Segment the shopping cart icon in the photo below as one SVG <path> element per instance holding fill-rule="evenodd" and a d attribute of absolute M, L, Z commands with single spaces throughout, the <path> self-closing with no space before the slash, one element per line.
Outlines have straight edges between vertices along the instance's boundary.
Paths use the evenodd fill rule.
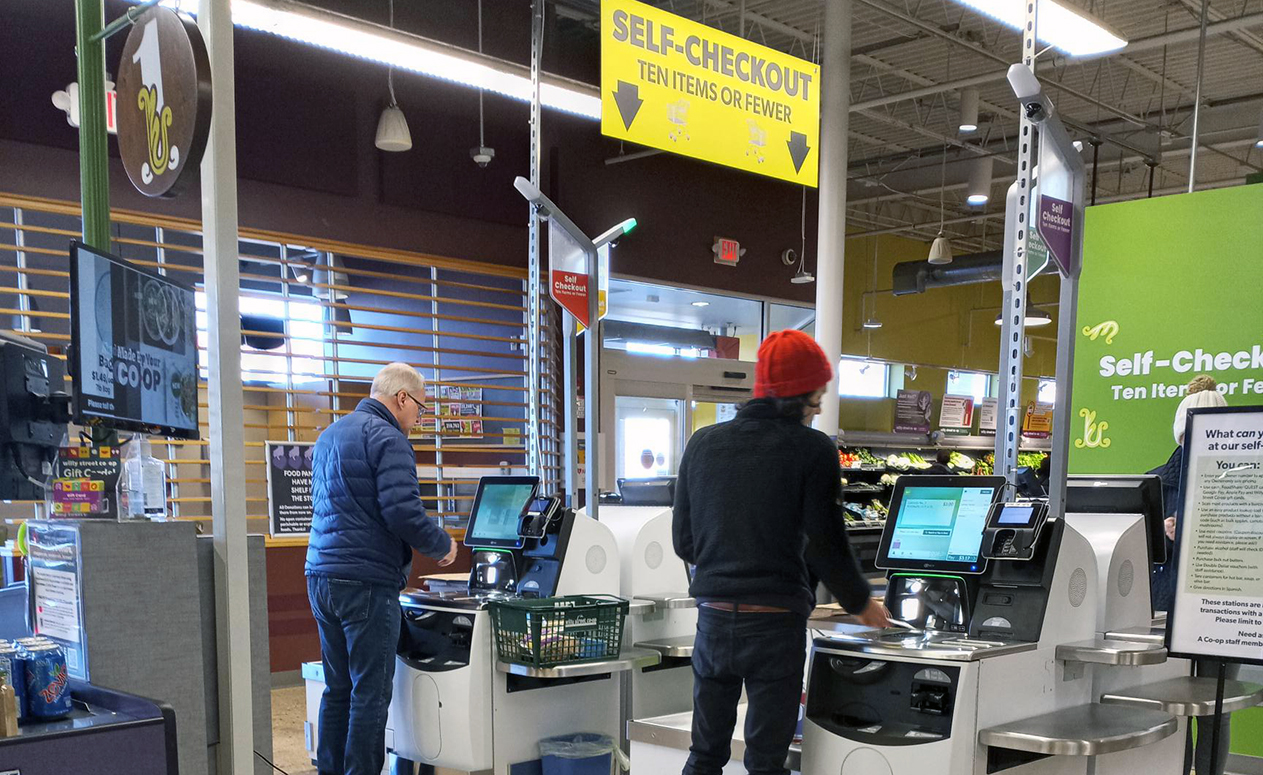
<path fill-rule="evenodd" d="M 749 146 L 746 151 L 746 157 L 754 156 L 758 164 L 765 161 L 763 152 L 767 139 L 767 132 L 762 128 L 752 119 L 747 119 L 747 123 L 749 132 Z"/>
<path fill-rule="evenodd" d="M 686 100 L 681 100 L 667 104 L 667 111 L 668 119 L 673 125 L 668 135 L 672 141 L 677 141 L 682 137 L 686 141 L 691 139 L 687 132 L 687 115 L 689 104 Z"/>

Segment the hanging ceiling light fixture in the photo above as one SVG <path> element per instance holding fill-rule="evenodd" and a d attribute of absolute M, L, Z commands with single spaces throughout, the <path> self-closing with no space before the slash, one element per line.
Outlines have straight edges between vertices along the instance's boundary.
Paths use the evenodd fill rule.
<path fill-rule="evenodd" d="M 799 266 L 797 272 L 791 279 L 791 283 L 796 284 L 807 284 L 815 282 L 815 277 L 805 269 L 806 249 L 805 224 L 806 222 L 806 194 L 807 190 L 805 186 L 803 188 L 800 232 L 802 243 Z"/>
<path fill-rule="evenodd" d="M 950 264 L 953 259 L 952 251 L 950 242 L 944 233 L 945 217 L 944 219 L 945 205 L 944 199 L 945 193 L 945 170 L 947 150 L 946 144 L 944 144 L 941 166 L 940 193 L 940 228 L 937 236 L 932 243 L 928 258 L 929 264 L 940 265 Z"/>
<path fill-rule="evenodd" d="M 994 156 L 982 156 L 972 160 L 969 174 L 967 194 L 967 203 L 972 206 L 981 206 L 988 203 L 992 186 Z"/>
<path fill-rule="evenodd" d="M 872 272 L 870 278 L 870 290 L 868 296 L 870 296 L 872 308 L 870 313 L 863 322 L 862 327 L 867 330 L 876 330 L 881 328 L 882 324 L 876 315 L 876 283 L 878 248 L 878 239 L 874 235 L 873 240 L 873 255 Z"/>
<path fill-rule="evenodd" d="M 528 67 L 488 56 L 478 57 L 471 52 L 434 40 L 385 28 L 380 25 L 333 11 L 287 0 L 232 0 L 232 24 L 383 65 L 391 65 L 410 72 L 488 91 L 528 103 L 533 95 Z M 541 77 L 540 95 L 542 106 L 596 120 L 601 118 L 601 99 L 597 88 L 588 84 L 550 74 Z M 197 14 L 196 0 L 163 0 L 163 5 L 193 15 Z"/>
<path fill-rule="evenodd" d="M 495 149 L 486 146 L 485 137 L 484 102 L 484 89 L 480 88 L 478 97 L 479 103 L 479 145 L 470 151 L 471 157 L 479 167 L 485 168 L 495 156 Z M 478 0 L 477 12 L 478 51 L 481 56 L 483 49 L 482 0 Z"/>
<path fill-rule="evenodd" d="M 390 103 L 382 112 L 377 128 L 375 144 L 378 149 L 390 152 L 400 152 L 410 150 L 413 145 L 405 117 L 397 102 L 393 86 L 393 64 L 388 66 L 388 85 L 390 96 Z M 389 26 L 393 30 L 393 0 L 389 0 Z"/>
<path fill-rule="evenodd" d="M 1062 0 L 1040 0 L 1037 35 L 1040 42 L 1047 44 L 1072 57 L 1094 56 L 1118 51 L 1126 47 L 1128 41 L 1101 21 L 1076 8 L 1071 7 Z M 1014 30 L 1021 30 L 1025 23 L 1026 3 L 1009 0 L 954 0 L 959 4 L 975 10 L 998 21 Z"/>
<path fill-rule="evenodd" d="M 977 131 L 979 124 L 979 106 L 980 100 L 978 88 L 968 87 L 960 91 L 960 112 L 958 129 L 960 133 L 965 134 Z"/>
<path fill-rule="evenodd" d="M 1052 317 L 1050 313 L 1043 309 L 1028 302 L 1024 328 L 1032 328 L 1045 326 L 1052 323 Z M 1003 311 L 995 317 L 995 325 L 999 326 L 1003 325 Z"/>

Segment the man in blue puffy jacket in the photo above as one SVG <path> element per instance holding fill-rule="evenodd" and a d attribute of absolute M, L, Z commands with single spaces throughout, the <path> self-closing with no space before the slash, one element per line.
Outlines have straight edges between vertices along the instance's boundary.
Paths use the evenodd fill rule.
<path fill-rule="evenodd" d="M 457 544 L 428 516 L 420 500 L 415 457 L 406 433 L 418 423 L 424 395 L 424 378 L 408 364 L 393 363 L 383 368 L 372 382 L 371 397 L 361 401 L 355 411 L 332 424 L 321 435 L 315 447 L 313 466 L 313 520 L 305 566 L 310 604 L 319 628 L 326 686 L 320 709 L 317 758 L 319 775 L 379 775 L 385 762 L 384 733 L 393 686 L 395 655 L 401 623 L 398 595 L 409 573 L 413 548 L 447 566 L 456 558 Z"/>

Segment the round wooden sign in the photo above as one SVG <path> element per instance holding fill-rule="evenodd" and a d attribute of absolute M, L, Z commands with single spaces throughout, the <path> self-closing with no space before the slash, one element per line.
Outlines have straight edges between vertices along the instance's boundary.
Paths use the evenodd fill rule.
<path fill-rule="evenodd" d="M 133 185 L 143 194 L 154 197 L 173 196 L 198 177 L 198 170 L 208 137 L 212 98 L 209 61 L 203 39 L 195 23 L 167 8 L 154 7 L 139 18 L 128 35 L 118 68 L 118 141 L 124 166 Z"/>

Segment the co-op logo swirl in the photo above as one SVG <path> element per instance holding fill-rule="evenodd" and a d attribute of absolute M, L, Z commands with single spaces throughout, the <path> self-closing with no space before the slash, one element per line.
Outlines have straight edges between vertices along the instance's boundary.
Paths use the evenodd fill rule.
<path fill-rule="evenodd" d="M 142 164 L 141 172 L 142 180 L 147 184 L 152 183 L 155 176 L 161 176 L 169 170 L 175 171 L 179 165 L 179 147 L 169 143 L 169 130 L 173 121 L 172 107 L 166 104 L 164 98 L 161 55 L 158 40 L 158 20 L 152 19 L 143 26 L 142 41 L 131 60 L 140 66 L 142 83 L 137 92 L 137 107 L 144 115 L 148 152 L 148 160 Z"/>
<path fill-rule="evenodd" d="M 138 190 L 149 196 L 173 196 L 183 181 L 194 179 L 208 135 L 211 106 L 209 63 L 200 33 L 191 20 L 165 8 L 154 8 L 142 15 L 127 38 L 119 65 L 118 91 L 121 96 L 119 123 L 119 148 L 129 177 Z"/>

